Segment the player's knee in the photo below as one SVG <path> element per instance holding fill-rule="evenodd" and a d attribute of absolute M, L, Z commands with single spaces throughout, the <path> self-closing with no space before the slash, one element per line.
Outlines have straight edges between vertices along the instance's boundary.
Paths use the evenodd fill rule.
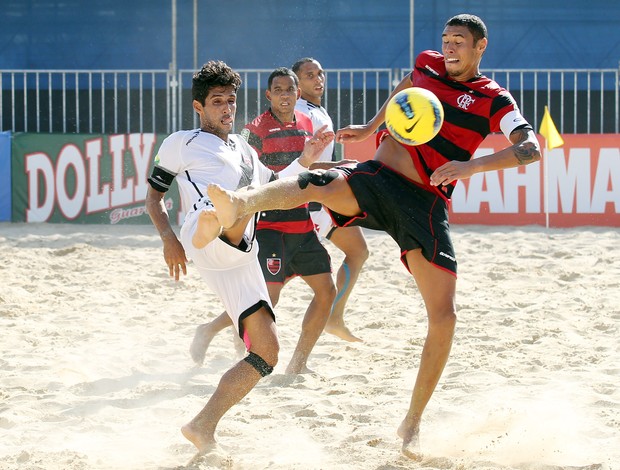
<path fill-rule="evenodd" d="M 311 171 L 304 171 L 298 175 L 298 183 L 299 187 L 303 190 L 307 188 L 310 184 L 318 187 L 327 185 L 338 177 L 339 173 L 334 170 L 313 170 Z"/>
<path fill-rule="evenodd" d="M 335 284 L 331 282 L 328 284 L 323 285 L 318 289 L 314 289 L 314 301 L 323 306 L 328 306 L 325 309 L 329 316 L 329 306 L 331 306 L 337 295 L 338 291 Z"/>
<path fill-rule="evenodd" d="M 365 242 L 357 246 L 352 250 L 351 249 L 349 264 L 356 264 L 360 268 L 366 262 L 369 257 L 370 252 Z"/>
<path fill-rule="evenodd" d="M 449 331 L 454 331 L 456 324 L 457 319 L 456 312 L 454 308 L 445 308 L 440 311 L 436 311 L 434 314 L 429 316 L 429 320 L 430 326 L 434 327 L 435 329 Z"/>
<path fill-rule="evenodd" d="M 271 361 L 273 365 L 271 365 L 264 359 L 259 355 L 251 351 L 250 351 L 248 355 L 243 359 L 248 363 L 263 377 L 267 376 L 271 374 L 277 362 L 277 359 Z"/>

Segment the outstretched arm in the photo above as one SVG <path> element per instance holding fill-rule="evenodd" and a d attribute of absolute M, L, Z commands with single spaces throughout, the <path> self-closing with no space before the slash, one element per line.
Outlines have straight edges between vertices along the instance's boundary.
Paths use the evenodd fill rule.
<path fill-rule="evenodd" d="M 430 183 L 435 186 L 446 185 L 456 180 L 468 178 L 477 173 L 495 170 L 510 168 L 522 165 L 526 165 L 541 159 L 540 145 L 534 132 L 532 129 L 522 128 L 513 131 L 510 135 L 511 146 L 492 154 L 477 158 L 473 158 L 467 162 L 451 161 L 441 166 L 434 171 L 430 178 Z"/>
<path fill-rule="evenodd" d="M 324 125 L 314 133 L 312 137 L 305 142 L 304 149 L 301 155 L 285 168 L 277 174 L 278 179 L 290 176 L 294 176 L 306 170 L 317 161 L 323 151 L 332 141 L 335 135 L 333 131 L 327 129 L 327 125 Z"/>
<path fill-rule="evenodd" d="M 163 251 L 165 261 L 169 268 L 169 274 L 178 282 L 181 270 L 185 275 L 187 274 L 186 265 L 187 259 L 183 247 L 172 228 L 164 202 L 165 193 L 156 190 L 149 185 L 147 192 L 146 200 L 145 204 L 146 210 L 159 233 L 163 243 Z"/>
<path fill-rule="evenodd" d="M 308 139 L 304 145 L 304 149 L 299 158 L 299 163 L 307 168 L 318 160 L 323 151 L 333 140 L 335 136 L 334 132 L 327 129 L 327 125 L 324 125 L 315 132 L 312 138 Z"/>

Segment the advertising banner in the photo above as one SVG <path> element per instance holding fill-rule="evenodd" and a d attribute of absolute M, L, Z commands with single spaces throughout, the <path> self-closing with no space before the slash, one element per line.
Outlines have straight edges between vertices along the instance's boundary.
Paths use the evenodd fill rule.
<path fill-rule="evenodd" d="M 112 135 L 72 134 L 13 134 L 10 166 L 11 178 L 11 220 L 21 222 L 63 222 L 113 224 L 122 223 L 150 223 L 144 207 L 148 177 L 158 148 L 165 136 L 146 133 Z M 471 178 L 458 183 L 452 199 L 450 222 L 455 224 L 510 225 L 547 225 L 552 227 L 591 226 L 620 226 L 620 134 L 587 135 L 581 134 L 564 134 L 564 146 L 545 151 L 544 161 L 521 167 L 476 174 Z M 344 157 L 365 160 L 374 156 L 374 138 L 362 143 L 344 146 Z M 507 141 L 503 135 L 490 135 L 477 150 L 475 157 L 486 155 L 507 147 Z M 172 222 L 178 224 L 182 221 L 177 188 L 175 183 L 164 199 Z"/>
<path fill-rule="evenodd" d="M 548 150 L 544 150 L 545 142 L 543 137 L 539 137 L 544 153 L 543 161 L 521 167 L 476 174 L 472 178 L 458 182 L 452 198 L 450 222 L 456 224 L 507 225 L 547 225 L 554 227 L 595 226 L 620 227 L 620 134 L 563 134 L 564 146 Z M 365 160 L 373 157 L 375 148 L 374 137 L 364 142 L 345 146 L 344 157 Z M 503 135 L 489 135 L 473 157 L 485 156 L 507 147 L 508 142 Z"/>
<path fill-rule="evenodd" d="M 144 206 L 147 189 L 147 178 L 152 168 L 154 157 L 164 136 L 147 133 L 111 135 L 76 134 L 13 134 L 12 151 L 12 222 L 60 222 L 111 224 L 140 224 L 151 223 Z M 178 191 L 175 183 L 164 199 L 171 219 L 176 224 L 179 205 Z"/>

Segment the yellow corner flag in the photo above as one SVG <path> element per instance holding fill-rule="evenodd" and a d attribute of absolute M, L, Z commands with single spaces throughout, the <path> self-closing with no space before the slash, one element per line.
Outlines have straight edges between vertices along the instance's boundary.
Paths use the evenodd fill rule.
<path fill-rule="evenodd" d="M 557 129 L 551 117 L 547 106 L 545 106 L 544 111 L 544 115 L 541 122 L 539 132 L 541 135 L 545 137 L 546 143 L 546 148 L 551 149 L 562 146 L 564 142 Z"/>

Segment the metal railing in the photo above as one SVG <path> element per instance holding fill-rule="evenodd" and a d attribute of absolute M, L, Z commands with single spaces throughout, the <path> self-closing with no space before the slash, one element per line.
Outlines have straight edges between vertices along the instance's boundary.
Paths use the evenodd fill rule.
<path fill-rule="evenodd" d="M 183 69 L 173 73 L 167 70 L 0 70 L 0 131 L 58 133 L 127 133 L 142 132 L 169 133 L 179 129 L 198 127 L 197 119 L 191 108 L 191 78 L 193 71 Z M 620 125 L 619 106 L 619 71 L 614 69 L 580 70 L 497 70 L 482 71 L 512 92 L 526 118 L 537 130 L 545 105 L 549 106 L 553 119 L 561 133 L 618 133 Z M 323 103 L 338 128 L 351 123 L 364 123 L 377 112 L 397 80 L 410 70 L 372 69 L 327 69 L 327 92 Z M 244 83 L 238 97 L 237 131 L 269 106 L 264 93 L 270 69 L 238 70 Z"/>
<path fill-rule="evenodd" d="M 495 80 L 511 92 L 519 105 L 524 116 L 537 130 L 542 117 L 546 104 L 560 133 L 618 133 L 620 120 L 619 93 L 619 69 L 582 70 L 576 69 L 542 70 L 506 70 L 483 71 L 486 75 Z"/>

